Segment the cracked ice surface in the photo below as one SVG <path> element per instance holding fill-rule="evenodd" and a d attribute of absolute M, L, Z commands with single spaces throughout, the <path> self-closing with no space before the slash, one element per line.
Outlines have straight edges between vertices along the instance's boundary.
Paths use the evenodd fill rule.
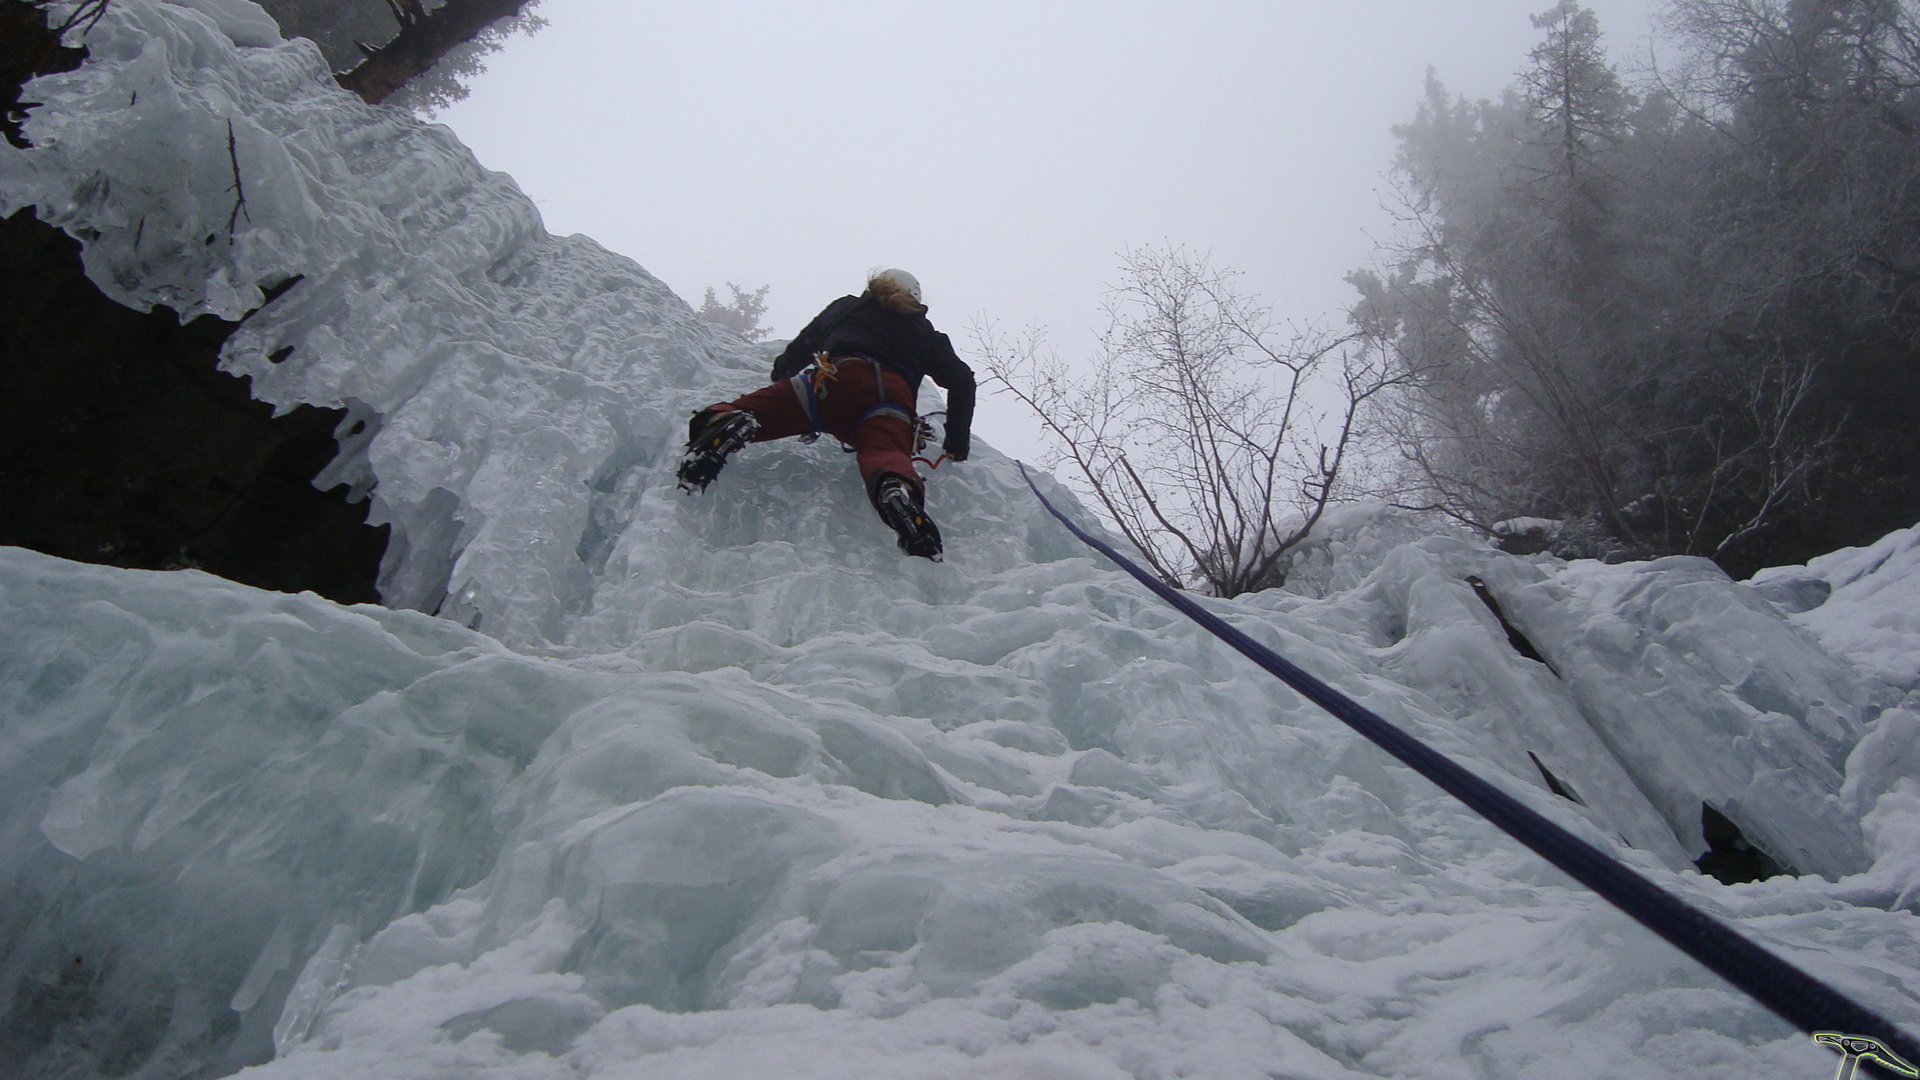
<path fill-rule="evenodd" d="M 305 43 L 280 44 L 233 0 L 122 0 L 92 34 L 85 68 L 35 84 L 34 151 L 0 150 L 0 196 L 82 236 L 92 276 L 121 300 L 238 314 L 287 273 L 307 279 L 248 321 L 226 354 L 269 401 L 347 403 L 369 424 L 334 473 L 363 487 L 398 528 L 386 595 L 457 619 L 258 592 L 197 573 L 121 572 L 0 548 L 0 928 L 0 1053 L 50 1075 L 305 1077 L 1812 1077 L 1833 1067 L 1807 1041 L 1099 564 L 1039 510 L 1006 459 L 986 448 L 934 478 L 929 503 L 950 537 L 948 564 L 899 559 L 838 452 L 789 444 L 749 448 L 699 500 L 674 492 L 670 472 L 687 411 L 758 380 L 765 357 L 699 321 L 646 272 L 581 238 L 551 238 L 508 178 L 482 170 L 448 133 L 339 93 Z M 1363 506 L 1329 518 L 1284 589 L 1209 605 L 1237 625 L 1651 876 L 1909 1027 L 1920 1025 L 1914 730 L 1880 637 L 1867 655 L 1777 611 L 1777 589 L 1738 586 L 1698 559 L 1616 566 L 1505 556 L 1467 535 Z M 1704 802 L 1801 875 L 1728 888 L 1692 872 Z M 1893 597 L 1920 577 L 1890 557 L 1829 586 Z M 248 215 L 222 240 L 232 208 L 227 121 L 247 177 Z"/>

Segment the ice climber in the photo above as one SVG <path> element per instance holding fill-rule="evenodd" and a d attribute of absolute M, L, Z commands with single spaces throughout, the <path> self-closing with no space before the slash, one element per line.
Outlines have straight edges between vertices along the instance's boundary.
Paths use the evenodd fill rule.
<path fill-rule="evenodd" d="M 947 336 L 928 321 L 918 279 L 904 270 L 892 268 L 871 272 L 864 294 L 835 299 L 794 338 L 772 365 L 772 384 L 729 402 L 711 405 L 692 415 L 686 456 L 677 473 L 683 489 L 701 492 L 717 476 L 729 455 L 749 443 L 826 432 L 853 449 L 869 498 L 882 520 L 896 533 L 902 552 L 939 561 L 944 551 L 939 531 L 924 509 L 924 485 L 913 464 L 919 423 L 914 408 L 922 376 L 930 377 L 949 393 L 943 447 L 948 460 L 965 462 L 970 450 L 969 426 L 975 402 L 975 380 L 971 369 L 957 356 Z"/>

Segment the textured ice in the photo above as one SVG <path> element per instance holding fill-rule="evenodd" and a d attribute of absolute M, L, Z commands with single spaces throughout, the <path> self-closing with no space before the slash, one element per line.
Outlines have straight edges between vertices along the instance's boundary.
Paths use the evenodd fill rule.
<path fill-rule="evenodd" d="M 1920 890 L 1920 526 L 1894 531 L 1871 545 L 1839 550 L 1799 566 L 1769 568 L 1755 575 L 1750 584 L 1832 652 L 1850 658 L 1873 680 L 1885 685 L 1898 707 L 1886 709 L 1849 757 L 1842 798 L 1849 810 L 1863 813 L 1864 836 L 1876 861 L 1870 878 L 1878 888 L 1895 890 L 1897 905 L 1907 905 Z"/>
<path fill-rule="evenodd" d="M 1920 526 L 1892 532 L 1872 545 L 1837 551 L 1810 561 L 1805 567 L 1779 567 L 1761 571 L 1750 582 L 1832 650 L 1850 657 L 1887 685 L 1909 693 L 1920 691 Z"/>
<path fill-rule="evenodd" d="M 305 280 L 247 321 L 225 356 L 269 401 L 347 404 L 366 425 L 336 469 L 397 525 L 384 595 L 444 617 L 259 592 L 201 574 L 113 571 L 0 548 L 1 1053 L 43 1075 L 319 1077 L 1815 1077 L 1833 1064 L 1795 1033 L 1097 562 L 1037 508 L 1008 461 L 988 448 L 936 475 L 928 497 L 950 540 L 946 565 L 899 558 L 843 457 L 827 445 L 750 447 L 701 499 L 674 492 L 671 474 L 687 411 L 761 379 L 765 356 L 709 326 L 638 267 L 580 238 L 551 238 L 508 178 L 482 170 L 448 132 L 338 92 L 309 44 L 276 42 L 238 0 L 117 0 L 79 71 L 35 83 L 34 150 L 0 149 L 0 209 L 31 204 L 84 240 L 91 276 L 121 300 L 238 315 L 291 273 Z M 1914 661 L 1913 638 L 1832 636 L 1805 621 L 1862 583 L 1889 599 L 1920 580 L 1910 560 L 1849 555 L 1806 567 L 1833 595 L 1788 621 L 1768 581 L 1738 585 L 1699 559 L 1616 566 L 1508 556 L 1471 537 L 1376 506 L 1330 515 L 1283 589 L 1207 605 L 1555 819 L 1902 1023 L 1920 1027 L 1918 717 L 1883 673 Z M 1798 874 L 1730 888 L 1693 872 L 1704 804 Z M 230 119 L 248 200 L 231 233 Z"/>
<path fill-rule="evenodd" d="M 392 521 L 394 538 L 379 587 L 390 603 L 445 613 L 519 641 L 559 637 L 562 616 L 592 602 L 581 549 L 593 547 L 593 521 L 634 470 L 656 466 L 677 418 L 699 397 L 765 372 L 765 362 L 699 319 L 645 271 L 582 237 L 551 238 L 509 177 L 483 169 L 444 127 L 421 124 L 402 111 L 358 105 L 334 83 L 311 42 L 258 47 L 238 0 L 200 0 L 194 5 L 120 3 L 86 40 L 92 59 L 77 71 L 37 81 L 34 97 L 49 101 L 27 124 L 36 149 L 0 155 L 0 212 L 27 205 L 84 240 L 89 275 L 118 301 L 236 318 L 260 304 L 263 289 L 304 274 L 303 282 L 253 317 L 227 343 L 223 366 L 252 378 L 255 396 L 284 407 L 305 401 L 351 410 L 341 427 L 349 449 L 322 480 L 372 491 L 372 522 Z"/>

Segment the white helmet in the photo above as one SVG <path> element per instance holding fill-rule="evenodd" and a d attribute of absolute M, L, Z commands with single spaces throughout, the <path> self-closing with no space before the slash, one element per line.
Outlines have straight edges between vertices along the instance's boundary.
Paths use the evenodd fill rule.
<path fill-rule="evenodd" d="M 877 267 L 869 272 L 868 279 L 869 289 L 881 282 L 889 283 L 908 292 L 916 303 L 923 303 L 922 290 L 916 277 L 903 269 Z"/>

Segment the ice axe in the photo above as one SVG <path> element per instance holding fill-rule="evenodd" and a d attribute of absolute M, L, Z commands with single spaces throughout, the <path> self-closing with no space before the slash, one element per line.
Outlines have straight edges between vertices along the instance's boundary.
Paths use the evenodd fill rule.
<path fill-rule="evenodd" d="M 1879 1040 L 1868 1036 L 1854 1035 L 1828 1031 L 1814 1032 L 1812 1037 L 1816 1043 L 1836 1049 L 1841 1053 L 1841 1062 L 1835 1075 L 1835 1080 L 1853 1080 L 1860 1062 L 1865 1061 L 1881 1066 L 1893 1074 L 1906 1077 L 1920 1077 L 1920 1070 L 1902 1059 Z"/>

